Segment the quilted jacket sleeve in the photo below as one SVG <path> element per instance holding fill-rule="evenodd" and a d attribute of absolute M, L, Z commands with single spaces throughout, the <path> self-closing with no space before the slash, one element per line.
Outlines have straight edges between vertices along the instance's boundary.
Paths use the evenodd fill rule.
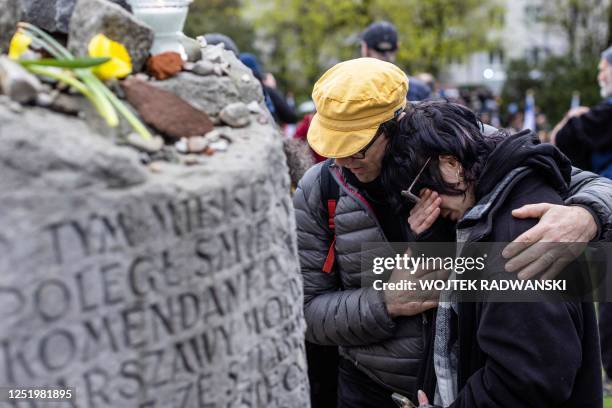
<path fill-rule="evenodd" d="M 341 290 L 338 270 L 333 270 L 330 274 L 321 271 L 331 242 L 331 237 L 327 224 L 327 216 L 321 204 L 320 179 L 320 164 L 311 168 L 304 176 L 300 182 L 294 196 L 300 263 L 304 286 L 304 312 L 307 324 L 306 339 L 311 342 L 324 345 L 356 346 L 375 343 L 392 336 L 395 325 L 388 314 L 381 293 L 371 288 L 364 288 Z"/>
<path fill-rule="evenodd" d="M 612 240 L 612 181 L 606 178 L 597 175 L 593 173 L 581 170 L 577 168 L 573 168 L 570 189 L 568 196 L 565 201 L 566 204 L 583 206 L 590 210 L 599 226 L 599 236 L 595 239 L 606 240 Z"/>

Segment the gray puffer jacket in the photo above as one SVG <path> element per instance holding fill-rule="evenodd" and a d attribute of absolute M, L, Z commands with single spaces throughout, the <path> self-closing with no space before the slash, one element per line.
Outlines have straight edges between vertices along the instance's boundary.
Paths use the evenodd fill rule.
<path fill-rule="evenodd" d="M 412 396 L 423 363 L 429 323 L 424 315 L 391 319 L 386 310 L 382 295 L 371 287 L 361 287 L 361 243 L 385 241 L 384 234 L 367 202 L 354 187 L 348 184 L 339 171 L 330 171 L 340 188 L 335 217 L 336 241 L 335 245 L 336 259 L 334 271 L 325 274 L 322 270 L 331 242 L 326 210 L 322 206 L 321 198 L 320 175 L 323 162 L 309 169 L 300 182 L 294 196 L 294 203 L 298 233 L 298 245 L 304 288 L 304 311 L 307 324 L 307 340 L 316 344 L 340 346 L 340 353 L 378 383 L 407 396 Z M 599 239 L 612 238 L 612 183 L 591 173 L 573 169 L 570 193 L 572 197 L 566 199 L 566 204 L 583 205 L 593 213 L 599 225 Z"/>
<path fill-rule="evenodd" d="M 298 232 L 298 243 L 304 286 L 304 311 L 307 323 L 307 340 L 316 344 L 340 346 L 340 354 L 352 361 L 363 371 L 380 384 L 406 395 L 412 395 L 423 358 L 425 342 L 424 315 L 391 319 L 386 310 L 382 294 L 371 287 L 362 287 L 361 244 L 368 242 L 382 242 L 386 240 L 381 228 L 368 203 L 343 177 L 337 167 L 331 166 L 331 175 L 340 187 L 335 216 L 335 245 L 336 261 L 334 270 L 330 273 L 323 273 L 322 268 L 331 243 L 327 214 L 321 203 L 320 175 L 323 162 L 309 169 L 300 182 L 294 198 Z"/>

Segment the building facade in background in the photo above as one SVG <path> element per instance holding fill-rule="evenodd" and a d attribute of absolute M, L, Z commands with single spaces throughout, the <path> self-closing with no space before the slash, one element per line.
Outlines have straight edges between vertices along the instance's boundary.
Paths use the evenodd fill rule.
<path fill-rule="evenodd" d="M 522 58 L 526 58 L 533 62 L 537 62 L 551 55 L 561 55 L 567 52 L 568 46 L 566 37 L 561 30 L 544 22 L 544 15 L 545 11 L 543 1 L 523 0 L 505 0 L 506 13 L 498 18 L 503 18 L 502 29 L 491 33 L 492 38 L 498 41 L 499 47 L 493 51 L 475 53 L 464 60 L 451 62 L 447 67 L 441 78 L 442 82 L 459 86 L 473 85 L 489 87 L 496 95 L 500 92 L 506 77 L 505 66 L 509 60 Z"/>

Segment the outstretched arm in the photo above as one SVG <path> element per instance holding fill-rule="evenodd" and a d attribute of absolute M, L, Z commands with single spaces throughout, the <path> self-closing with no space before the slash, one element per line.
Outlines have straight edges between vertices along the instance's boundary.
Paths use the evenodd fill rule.
<path fill-rule="evenodd" d="M 506 247 L 502 255 L 507 259 L 506 271 L 519 273 L 520 279 L 529 279 L 540 275 L 544 278 L 552 278 L 574 258 L 567 256 L 566 246 L 549 246 L 532 244 L 547 242 L 568 242 L 587 243 L 593 240 L 605 240 L 612 239 L 612 181 L 594 174 L 574 168 L 569 193 L 565 200 L 566 206 L 547 204 L 535 204 L 524 206 L 512 212 L 516 218 L 541 218 L 538 224 L 518 237 Z"/>

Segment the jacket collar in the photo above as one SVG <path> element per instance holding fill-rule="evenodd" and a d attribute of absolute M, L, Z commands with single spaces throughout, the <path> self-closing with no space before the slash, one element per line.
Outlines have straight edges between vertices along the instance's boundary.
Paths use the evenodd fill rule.
<path fill-rule="evenodd" d="M 476 205 L 469 210 L 457 224 L 457 242 L 467 242 L 476 241 L 482 238 L 491 232 L 493 224 L 493 218 L 497 209 L 501 206 L 515 184 L 532 171 L 527 167 L 518 167 L 509 172 L 496 186 L 492 191 L 480 199 Z"/>

